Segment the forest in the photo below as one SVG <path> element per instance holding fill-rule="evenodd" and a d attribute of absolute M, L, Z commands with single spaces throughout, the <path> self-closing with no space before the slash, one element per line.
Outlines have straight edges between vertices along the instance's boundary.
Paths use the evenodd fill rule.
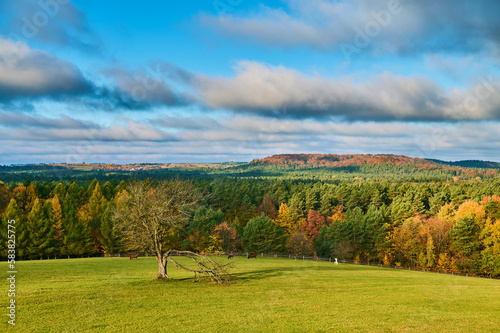
<path fill-rule="evenodd" d="M 331 183 L 356 180 L 386 180 L 412 182 L 454 181 L 469 180 L 496 179 L 500 177 L 500 164 L 495 162 L 475 161 L 443 162 L 445 161 L 414 158 L 398 155 L 360 155 L 310 154 L 282 154 L 268 157 L 248 163 L 235 162 L 213 163 L 196 163 L 171 165 L 147 164 L 118 165 L 96 164 L 41 164 L 6 166 L 0 166 L 0 179 L 6 183 L 19 183 L 28 179 L 35 181 L 58 180 L 65 183 L 75 181 L 79 183 L 96 178 L 102 182 L 126 179 L 148 179 L 158 180 L 169 178 L 198 179 L 196 180 L 225 178 L 232 179 L 289 179 L 313 181 L 319 180 Z"/>
<path fill-rule="evenodd" d="M 500 180 L 409 182 L 389 180 L 360 180 L 331 183 L 318 180 L 246 179 L 207 179 L 188 180 L 202 195 L 202 199 L 184 224 L 164 241 L 171 249 L 228 253 L 245 252 L 313 255 L 358 261 L 484 276 L 500 276 Z M 128 180 L 111 180 L 103 183 L 95 179 L 82 182 L 39 181 L 7 184 L 0 182 L 0 207 L 2 239 L 6 237 L 7 221 L 16 220 L 17 259 L 33 259 L 89 256 L 128 252 L 127 243 L 115 233 L 113 213 L 116 206 L 127 194 Z M 1 242 L 0 255 L 4 260 L 7 256 L 6 242 Z M 156 182 L 148 179 L 144 182 Z"/>

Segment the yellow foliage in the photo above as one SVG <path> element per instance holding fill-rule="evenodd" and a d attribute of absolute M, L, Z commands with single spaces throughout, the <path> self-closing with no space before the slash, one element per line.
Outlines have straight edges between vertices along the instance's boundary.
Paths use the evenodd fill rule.
<path fill-rule="evenodd" d="M 297 227 L 290 217 L 289 206 L 285 203 L 281 203 L 277 216 L 274 222 L 281 226 L 281 227 L 285 232 L 286 234 L 290 234 L 297 229 Z"/>
<path fill-rule="evenodd" d="M 209 244 L 205 249 L 203 252 L 219 254 L 225 253 L 224 252 L 222 248 L 222 241 L 219 236 L 218 234 L 213 234 L 209 236 Z"/>
<path fill-rule="evenodd" d="M 446 205 L 442 206 L 437 215 L 438 218 L 442 220 L 449 221 L 454 220 L 455 216 L 455 212 L 453 206 L 450 204 L 444 204 Z"/>
<path fill-rule="evenodd" d="M 456 261 L 453 257 L 451 257 L 446 253 L 441 253 L 439 256 L 437 265 L 436 270 L 442 272 L 446 273 L 457 272 Z"/>
<path fill-rule="evenodd" d="M 496 220 L 494 223 L 491 219 L 488 219 L 482 235 L 484 247 L 493 249 L 494 252 L 500 254 L 500 220 Z"/>
<path fill-rule="evenodd" d="M 57 194 L 51 201 L 52 210 L 52 214 L 51 219 L 52 225 L 55 232 L 54 234 L 54 238 L 58 241 L 62 241 L 63 237 L 63 215 L 62 210 L 59 199 L 58 200 Z"/>
<path fill-rule="evenodd" d="M 340 221 L 344 221 L 344 217 L 343 207 L 339 205 L 335 207 L 333 214 L 331 218 L 334 223 L 336 220 Z"/>
<path fill-rule="evenodd" d="M 392 266 L 393 265 L 395 260 L 394 255 L 390 252 L 388 251 L 384 254 L 383 259 L 383 264 L 388 266 Z"/>
<path fill-rule="evenodd" d="M 357 254 L 354 259 L 354 261 L 357 265 L 358 264 L 361 262 L 360 256 L 361 255 Z"/>
<path fill-rule="evenodd" d="M 486 214 L 485 210 L 483 206 L 473 201 L 464 201 L 460 206 L 457 211 L 455 215 L 455 219 L 457 222 L 460 218 L 465 217 L 472 219 L 479 226 L 483 227 L 486 221 Z"/>

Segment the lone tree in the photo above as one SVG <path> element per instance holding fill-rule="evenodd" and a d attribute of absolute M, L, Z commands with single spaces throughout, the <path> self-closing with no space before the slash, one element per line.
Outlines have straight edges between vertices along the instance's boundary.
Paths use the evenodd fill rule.
<path fill-rule="evenodd" d="M 176 267 L 195 273 L 195 278 L 199 275 L 208 276 L 214 282 L 221 283 L 227 281 L 225 267 L 207 257 L 188 251 L 178 251 L 174 249 L 170 249 L 168 245 L 178 229 L 184 226 L 187 221 L 192 210 L 201 199 L 201 195 L 190 182 L 177 180 L 169 180 L 155 183 L 149 181 L 139 182 L 133 182 L 119 196 L 114 215 L 116 231 L 122 236 L 127 243 L 128 251 L 142 251 L 155 254 L 158 265 L 158 273 L 157 278 L 170 278 L 167 274 L 167 261 L 173 262 Z M 190 269 L 173 260 L 172 255 L 190 257 L 196 264 L 198 269 Z"/>

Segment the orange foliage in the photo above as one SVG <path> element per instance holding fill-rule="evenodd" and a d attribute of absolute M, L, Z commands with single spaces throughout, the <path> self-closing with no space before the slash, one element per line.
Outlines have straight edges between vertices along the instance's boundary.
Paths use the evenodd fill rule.
<path fill-rule="evenodd" d="M 494 195 L 492 196 L 486 196 L 482 199 L 480 203 L 484 206 L 488 204 L 491 201 L 495 201 L 500 203 L 500 196 Z"/>

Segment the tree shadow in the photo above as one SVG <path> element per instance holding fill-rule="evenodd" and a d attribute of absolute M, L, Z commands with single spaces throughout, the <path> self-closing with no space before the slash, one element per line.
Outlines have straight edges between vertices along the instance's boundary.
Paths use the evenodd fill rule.
<path fill-rule="evenodd" d="M 334 267 L 318 267 L 314 268 L 308 267 L 277 267 L 275 268 L 268 268 L 249 271 L 234 273 L 230 275 L 236 280 L 259 280 L 267 278 L 280 276 L 287 272 L 302 272 L 314 270 L 319 271 L 338 271 L 338 268 Z"/>

